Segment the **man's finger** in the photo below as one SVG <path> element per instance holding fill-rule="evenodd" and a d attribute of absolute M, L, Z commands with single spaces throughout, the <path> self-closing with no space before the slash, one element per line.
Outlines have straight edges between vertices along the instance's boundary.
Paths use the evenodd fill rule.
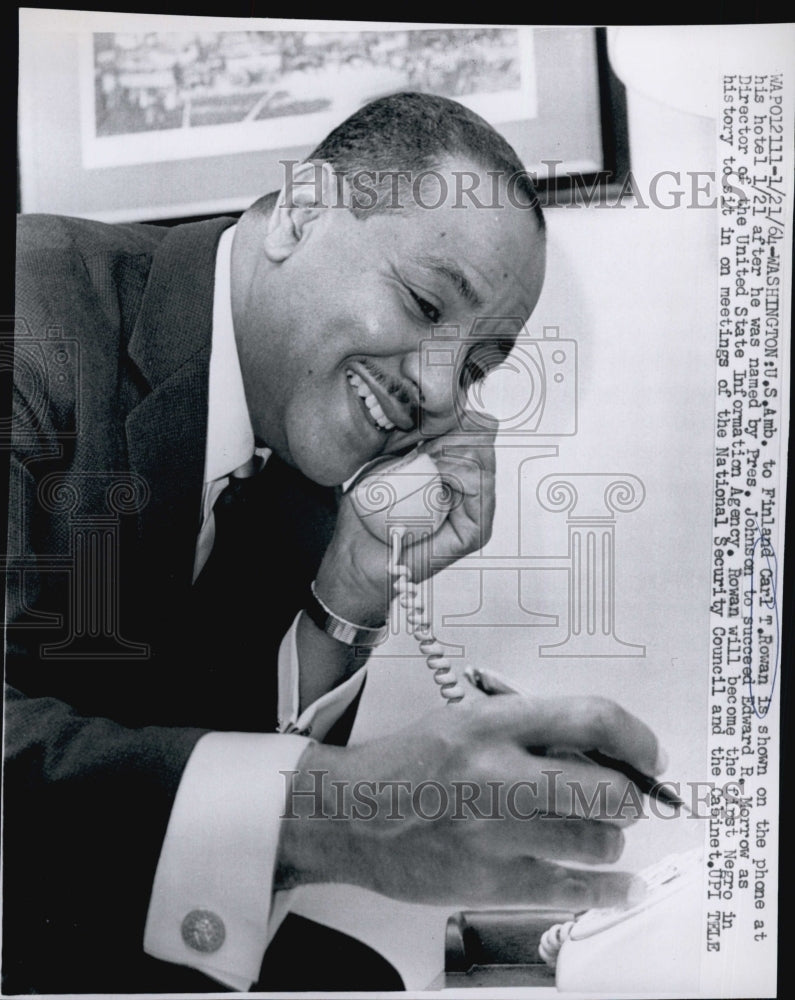
<path fill-rule="evenodd" d="M 500 899 L 506 903 L 571 909 L 576 912 L 596 907 L 607 907 L 637 903 L 646 895 L 646 887 L 642 880 L 628 872 L 610 872 L 573 869 L 533 857 L 528 857 L 505 865 L 501 872 Z"/>
<path fill-rule="evenodd" d="M 466 476 L 467 468 L 473 467 L 486 474 L 494 472 L 496 465 L 493 435 L 487 433 L 481 436 L 464 438 L 447 435 L 429 441 L 423 449 L 432 457 L 441 471 Z"/>
<path fill-rule="evenodd" d="M 657 775 L 666 769 L 667 761 L 652 730 L 636 717 L 611 700 L 597 697 L 576 697 L 539 699 L 508 695 L 501 695 L 482 703 L 480 709 L 484 726 L 501 726 L 504 732 L 510 732 L 525 748 L 539 747 L 579 751 L 598 750 L 610 757 L 628 763 L 643 773 Z"/>
<path fill-rule="evenodd" d="M 599 766 L 586 759 L 572 759 L 571 755 L 566 756 L 529 754 L 524 747 L 507 748 L 503 746 L 492 768 L 502 783 L 505 796 L 511 795 L 510 803 L 506 800 L 506 813 L 522 818 L 535 809 L 535 815 L 543 815 L 546 819 L 554 817 L 611 823 L 622 827 L 631 825 L 645 815 L 645 801 L 640 791 L 625 777 L 614 770 Z"/>
<path fill-rule="evenodd" d="M 532 810 L 527 810 L 518 797 L 510 805 L 513 816 L 506 825 L 505 847 L 509 848 L 514 856 L 524 848 L 525 854 L 531 844 L 533 857 L 553 861 L 570 861 L 591 865 L 615 863 L 621 855 L 624 847 L 624 834 L 618 826 L 612 823 L 587 820 L 576 820 L 543 814 L 533 817 Z"/>

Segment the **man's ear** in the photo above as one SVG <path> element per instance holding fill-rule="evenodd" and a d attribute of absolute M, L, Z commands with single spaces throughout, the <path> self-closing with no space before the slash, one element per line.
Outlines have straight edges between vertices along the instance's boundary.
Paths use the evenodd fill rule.
<path fill-rule="evenodd" d="M 325 162 L 304 162 L 292 169 L 285 185 L 280 192 L 268 223 L 264 244 L 265 253 L 273 262 L 280 262 L 288 258 L 304 236 L 306 226 L 328 208 L 344 208 L 344 190 L 347 186 L 343 177 L 335 173 L 331 165 Z"/>

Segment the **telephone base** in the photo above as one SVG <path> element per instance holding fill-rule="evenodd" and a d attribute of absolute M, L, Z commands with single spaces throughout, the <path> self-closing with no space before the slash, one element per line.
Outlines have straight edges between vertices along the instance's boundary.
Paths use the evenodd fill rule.
<path fill-rule="evenodd" d="M 545 987 L 552 989 L 552 994 L 556 993 L 554 971 L 545 966 L 526 965 L 510 966 L 488 965 L 490 966 L 473 966 L 468 973 L 442 973 L 426 988 L 430 991 L 453 990 L 472 988 L 488 989 L 530 987 L 536 988 Z"/>
<path fill-rule="evenodd" d="M 452 915 L 447 921 L 445 951 L 445 969 L 429 987 L 433 989 L 499 987 L 555 987 L 555 973 L 538 955 L 538 945 L 542 934 L 553 924 L 573 920 L 574 914 L 568 911 L 543 909 L 500 909 L 479 911 L 461 911 Z"/>

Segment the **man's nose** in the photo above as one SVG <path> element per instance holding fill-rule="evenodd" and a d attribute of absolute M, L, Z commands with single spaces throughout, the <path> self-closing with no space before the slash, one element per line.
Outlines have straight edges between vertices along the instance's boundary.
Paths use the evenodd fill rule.
<path fill-rule="evenodd" d="M 425 418 L 442 421 L 447 421 L 454 416 L 459 395 L 458 344 L 433 343 L 423 342 L 419 346 L 405 353 L 401 363 L 401 374 L 413 383 L 418 393 L 420 407 Z"/>

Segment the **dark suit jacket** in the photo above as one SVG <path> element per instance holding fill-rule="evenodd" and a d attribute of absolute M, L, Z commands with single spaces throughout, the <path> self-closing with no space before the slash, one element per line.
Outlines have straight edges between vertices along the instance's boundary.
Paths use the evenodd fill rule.
<path fill-rule="evenodd" d="M 190 586 L 203 479 L 215 252 L 220 234 L 233 220 L 223 219 L 173 228 L 110 225 L 35 215 L 20 220 L 17 273 L 16 362 L 8 562 L 7 728 L 5 781 L 4 992 L 190 991 L 214 987 L 206 979 L 142 955 L 141 939 L 152 880 L 175 791 L 194 743 L 206 729 L 272 731 L 275 723 L 276 653 L 328 541 L 336 513 L 335 493 L 316 486 L 274 459 L 268 465 L 237 527 L 244 556 L 214 553 L 196 588 Z"/>

